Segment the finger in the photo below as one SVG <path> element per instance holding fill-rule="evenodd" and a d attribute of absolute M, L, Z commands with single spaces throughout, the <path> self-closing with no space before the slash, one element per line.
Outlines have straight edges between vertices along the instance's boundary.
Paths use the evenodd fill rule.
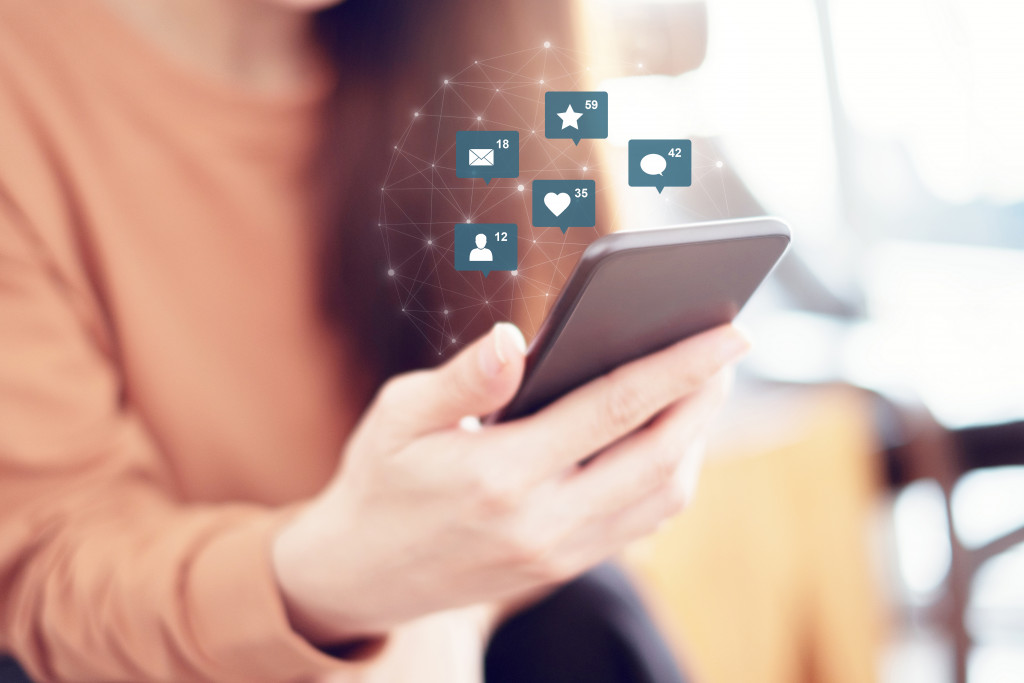
<path fill-rule="evenodd" d="M 648 426 L 613 445 L 585 467 L 574 471 L 562 484 L 559 493 L 579 509 L 590 510 L 604 514 L 625 508 L 661 489 L 693 451 L 725 401 L 732 372 L 724 370 L 710 380 L 698 391 L 670 406 Z M 688 471 L 692 482 L 696 474 L 691 467 Z"/>
<path fill-rule="evenodd" d="M 724 371 L 700 392 L 684 399 L 670 407 L 642 432 L 617 445 L 618 451 L 602 453 L 594 462 L 561 482 L 549 481 L 552 491 L 549 497 L 555 502 L 545 513 L 547 527 L 552 537 L 565 539 L 559 543 L 562 564 L 568 574 L 585 569 L 620 551 L 624 545 L 652 532 L 664 521 L 690 505 L 704 458 L 708 419 L 695 416 L 697 411 L 714 410 L 720 399 L 714 395 L 726 392 L 731 380 L 731 371 Z M 629 463 L 633 474 L 646 471 L 635 467 L 638 459 L 649 466 L 651 449 L 673 451 L 674 456 L 661 462 L 672 463 L 671 470 L 656 477 L 643 476 L 638 486 L 631 486 L 614 465 Z M 596 504 L 589 485 L 597 485 L 606 498 Z M 588 478 L 587 474 L 599 474 L 604 481 Z M 600 464 L 603 471 L 586 472 Z"/>
<path fill-rule="evenodd" d="M 522 378 L 526 345 L 521 332 L 512 323 L 497 323 L 491 331 L 474 342 L 439 368 L 403 374 L 387 382 L 379 393 L 375 403 L 376 410 L 370 412 L 377 427 L 387 431 L 390 439 L 411 439 L 433 431 L 457 425 L 462 418 L 487 414 L 507 403 L 517 391 Z"/>
<path fill-rule="evenodd" d="M 749 348 L 748 340 L 731 325 L 724 325 L 692 337 L 625 365 L 581 387 L 534 415 L 497 427 L 514 435 L 517 452 L 524 454 L 524 467 L 530 467 L 532 476 L 542 478 L 575 464 L 641 426 L 666 407 L 698 389 L 724 366 L 735 360 Z"/>
<path fill-rule="evenodd" d="M 612 547 L 612 552 L 616 552 L 627 544 L 644 537 L 656 531 L 668 520 L 683 512 L 690 503 L 689 493 L 691 488 L 689 460 L 689 454 L 667 481 L 653 494 L 612 516 L 603 524 L 603 536 Z M 692 452 L 694 458 L 698 461 L 703 461 L 703 442 L 696 445 Z"/>
<path fill-rule="evenodd" d="M 629 543 L 655 532 L 669 520 L 678 515 L 693 504 L 697 484 L 706 454 L 706 434 L 702 433 L 689 448 L 676 470 L 661 487 L 645 499 L 634 504 L 609 517 L 602 528 L 603 537 L 611 544 L 612 552 L 616 552 Z"/>
<path fill-rule="evenodd" d="M 679 513 L 685 506 L 685 500 L 687 459 L 677 469 L 656 491 L 652 491 L 641 500 L 614 513 L 594 520 L 573 534 L 562 547 L 562 564 L 571 572 L 581 571 L 597 564 L 618 552 L 627 544 L 653 532 L 667 519 Z"/>

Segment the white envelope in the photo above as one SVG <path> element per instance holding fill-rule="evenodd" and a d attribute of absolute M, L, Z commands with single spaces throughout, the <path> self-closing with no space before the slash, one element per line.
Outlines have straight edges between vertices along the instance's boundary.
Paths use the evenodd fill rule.
<path fill-rule="evenodd" d="M 469 159 L 469 166 L 494 166 L 494 149 L 468 149 Z"/>

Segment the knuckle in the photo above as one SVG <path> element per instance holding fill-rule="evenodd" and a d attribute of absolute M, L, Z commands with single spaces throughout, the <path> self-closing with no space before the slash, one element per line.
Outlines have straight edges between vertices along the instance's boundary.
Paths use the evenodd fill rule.
<path fill-rule="evenodd" d="M 504 542 L 506 558 L 515 565 L 528 566 L 544 558 L 550 550 L 539 534 L 520 525 L 514 525 L 504 534 Z"/>
<path fill-rule="evenodd" d="M 463 399 L 472 399 L 480 394 L 480 382 L 478 377 L 471 372 L 466 364 L 456 364 L 447 375 L 444 380 L 449 383 L 451 389 L 455 395 Z M 472 410 L 472 406 L 468 406 L 468 410 Z"/>
<path fill-rule="evenodd" d="M 651 485 L 655 490 L 668 485 L 679 467 L 680 457 L 675 448 L 663 445 L 654 449 L 649 455 L 649 461 L 647 473 Z"/>
<path fill-rule="evenodd" d="M 553 552 L 548 551 L 537 554 L 527 567 L 529 575 L 533 580 L 541 584 L 546 584 L 560 582 L 569 577 L 572 573 L 566 562 Z"/>
<path fill-rule="evenodd" d="M 686 393 L 691 393 L 701 388 L 714 373 L 717 368 L 712 362 L 706 359 L 700 358 L 688 363 L 681 369 L 679 378 L 680 384 L 686 391 Z"/>
<path fill-rule="evenodd" d="M 702 354 L 693 358 L 692 362 L 686 364 L 684 371 L 684 380 L 692 390 L 696 390 L 706 385 L 722 368 L 722 364 L 717 357 L 712 354 Z"/>
<path fill-rule="evenodd" d="M 633 382 L 619 379 L 613 375 L 609 377 L 609 384 L 603 408 L 598 417 L 606 427 L 618 433 L 631 428 L 646 417 L 647 401 L 644 391 Z"/>
<path fill-rule="evenodd" d="M 522 498 L 521 488 L 505 473 L 482 471 L 474 476 L 473 485 L 478 506 L 485 514 L 496 516 L 506 515 L 518 509 Z"/>
<path fill-rule="evenodd" d="M 533 581 L 544 583 L 561 579 L 565 575 L 565 568 L 556 551 L 556 547 L 548 535 L 541 531 L 535 530 L 528 530 L 520 528 L 509 533 L 506 539 L 506 548 L 508 559 Z"/>
<path fill-rule="evenodd" d="M 380 408 L 386 410 L 401 405 L 402 399 L 406 392 L 407 385 L 410 380 L 409 375 L 400 375 L 387 379 L 378 390 L 374 402 Z"/>

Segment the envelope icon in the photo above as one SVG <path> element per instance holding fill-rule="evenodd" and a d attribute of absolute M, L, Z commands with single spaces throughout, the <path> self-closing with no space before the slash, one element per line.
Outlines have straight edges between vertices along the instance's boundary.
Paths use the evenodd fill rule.
<path fill-rule="evenodd" d="M 487 148 L 483 149 L 474 149 L 472 148 L 468 150 L 469 166 L 494 166 L 494 149 Z"/>

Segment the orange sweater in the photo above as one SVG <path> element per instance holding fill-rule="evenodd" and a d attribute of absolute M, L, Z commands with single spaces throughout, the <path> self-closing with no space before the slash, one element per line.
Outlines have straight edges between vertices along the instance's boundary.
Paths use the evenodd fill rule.
<path fill-rule="evenodd" d="M 11 652 L 39 680 L 292 680 L 331 670 L 353 671 L 367 666 L 331 660 L 290 630 L 269 564 L 269 540 L 288 512 L 286 505 L 318 491 L 331 475 L 358 410 L 343 378 L 350 363 L 318 315 L 307 177 L 328 78 L 310 91 L 275 100 L 203 80 L 150 46 L 91 0 L 0 0 L 0 652 Z"/>

